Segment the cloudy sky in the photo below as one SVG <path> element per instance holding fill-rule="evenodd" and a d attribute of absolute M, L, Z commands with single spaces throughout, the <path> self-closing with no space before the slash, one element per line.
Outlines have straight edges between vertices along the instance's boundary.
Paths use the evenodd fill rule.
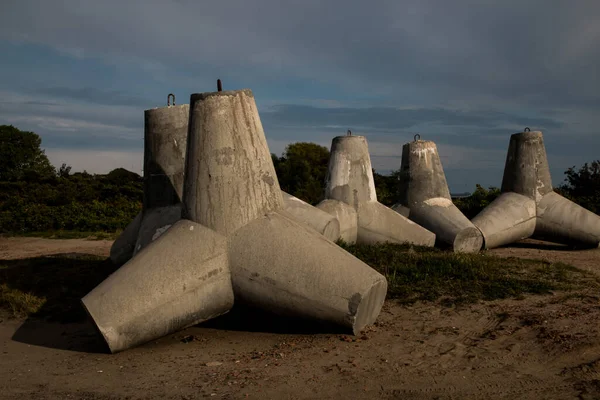
<path fill-rule="evenodd" d="M 499 187 L 510 133 L 521 132 L 525 126 L 543 131 L 554 182 L 560 184 L 565 168 L 600 158 L 600 63 L 600 3 L 596 0 L 369 0 L 250 0 L 193 1 L 189 0 L 60 0 L 3 0 L 0 15 L 0 123 L 40 133 L 47 154 L 56 166 L 66 161 L 75 170 L 103 173 L 120 166 L 141 173 L 143 144 L 143 110 L 166 105 L 167 93 L 175 93 L 178 105 L 189 101 L 190 93 L 214 91 L 219 77 L 227 90 L 246 88 L 253 89 L 271 152 L 280 155 L 288 143 L 310 141 L 330 147 L 331 139 L 349 129 L 368 138 L 374 169 L 383 173 L 399 168 L 402 145 L 418 134 L 437 143 L 451 191 L 472 191 L 476 183 Z"/>

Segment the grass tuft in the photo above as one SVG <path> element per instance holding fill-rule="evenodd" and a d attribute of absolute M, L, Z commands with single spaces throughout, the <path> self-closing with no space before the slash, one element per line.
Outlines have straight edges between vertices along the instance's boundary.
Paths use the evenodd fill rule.
<path fill-rule="evenodd" d="M 563 291 L 579 289 L 592 286 L 600 286 L 600 282 L 593 274 L 563 263 L 550 263 L 546 261 L 515 258 L 502 258 L 482 253 L 474 254 L 460 254 L 424 247 L 386 243 L 375 245 L 350 245 L 339 243 L 345 249 L 387 277 L 388 281 L 388 298 L 393 298 L 405 303 L 443 299 L 445 304 L 473 303 L 482 300 L 491 300 L 509 298 L 521 298 L 525 294 L 548 294 L 554 291 Z"/>

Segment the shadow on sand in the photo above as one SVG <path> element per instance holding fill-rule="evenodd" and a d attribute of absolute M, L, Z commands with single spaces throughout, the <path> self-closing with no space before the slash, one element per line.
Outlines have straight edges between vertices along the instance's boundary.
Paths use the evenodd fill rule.
<path fill-rule="evenodd" d="M 108 259 L 92 255 L 72 254 L 60 254 L 58 255 L 17 260 L 0 260 L 0 284 L 6 283 L 9 288 L 47 299 L 43 306 L 34 314 L 27 318 L 11 338 L 15 341 L 43 347 L 89 353 L 108 353 L 108 348 L 93 323 L 88 317 L 79 300 L 100 283 L 118 268 Z M 236 305 L 230 312 L 220 317 L 197 325 L 197 327 L 223 330 L 285 334 L 348 333 L 341 328 L 328 324 L 296 318 L 284 317 L 248 306 Z"/>

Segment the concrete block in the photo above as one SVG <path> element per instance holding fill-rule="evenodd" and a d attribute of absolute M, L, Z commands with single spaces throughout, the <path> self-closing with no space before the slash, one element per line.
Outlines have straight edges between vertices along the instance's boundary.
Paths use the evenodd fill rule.
<path fill-rule="evenodd" d="M 509 243 L 532 236 L 549 241 L 586 247 L 597 247 L 600 243 L 600 216 L 593 213 L 566 199 L 553 191 L 542 131 L 531 131 L 527 128 L 522 132 L 511 135 L 502 185 L 502 194 L 471 221 L 483 232 L 486 249 Z"/>
<path fill-rule="evenodd" d="M 335 323 L 356 334 L 366 326 L 374 322 L 379 314 L 387 292 L 387 283 L 385 277 L 313 230 L 295 221 L 288 213 L 279 211 L 268 213 L 239 229 L 230 238 L 231 271 L 236 299 L 280 314 L 298 316 Z"/>
<path fill-rule="evenodd" d="M 340 224 L 336 217 L 307 203 L 302 200 L 282 191 L 285 211 L 292 215 L 297 221 L 305 224 L 320 233 L 328 239 L 335 242 L 340 238 Z"/>
<path fill-rule="evenodd" d="M 214 231 L 190 221 L 180 220 L 158 239 L 150 244 L 83 298 L 82 303 L 113 353 L 159 338 L 167 334 L 199 323 L 230 311 L 234 300 L 227 248 L 227 239 Z"/>
<path fill-rule="evenodd" d="M 453 204 L 437 148 L 434 142 L 423 140 L 416 140 L 403 146 L 400 176 L 400 203 L 393 208 L 399 210 L 411 220 L 435 234 L 438 241 L 451 246 L 455 252 L 476 252 L 480 250 L 483 244 L 483 238 L 480 232 L 457 207 Z"/>

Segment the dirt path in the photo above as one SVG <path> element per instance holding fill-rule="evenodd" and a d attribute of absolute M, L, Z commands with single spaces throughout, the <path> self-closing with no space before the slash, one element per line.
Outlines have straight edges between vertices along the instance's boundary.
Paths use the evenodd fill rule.
<path fill-rule="evenodd" d="M 503 300 L 453 308 L 424 303 L 406 307 L 387 301 L 376 325 L 359 338 L 336 334 L 315 334 L 306 331 L 311 327 L 296 326 L 284 320 L 263 320 L 260 315 L 244 314 L 239 322 L 239 311 L 128 351 L 114 355 L 103 354 L 94 330 L 89 324 L 51 324 L 40 321 L 3 320 L 0 324 L 0 398 L 13 399 L 194 399 L 198 398 L 311 399 L 317 398 L 388 399 L 600 399 L 600 300 L 595 293 L 528 297 L 524 300 Z M 567 252 L 556 249 L 534 250 L 532 243 L 493 251 L 496 255 L 536 258 L 567 262 L 591 271 L 600 260 L 600 250 Z M 46 252 L 108 254 L 110 242 L 42 240 Z M 31 239 L 10 239 L 10 243 L 0 239 L 0 258 L 18 258 L 41 254 Z"/>

